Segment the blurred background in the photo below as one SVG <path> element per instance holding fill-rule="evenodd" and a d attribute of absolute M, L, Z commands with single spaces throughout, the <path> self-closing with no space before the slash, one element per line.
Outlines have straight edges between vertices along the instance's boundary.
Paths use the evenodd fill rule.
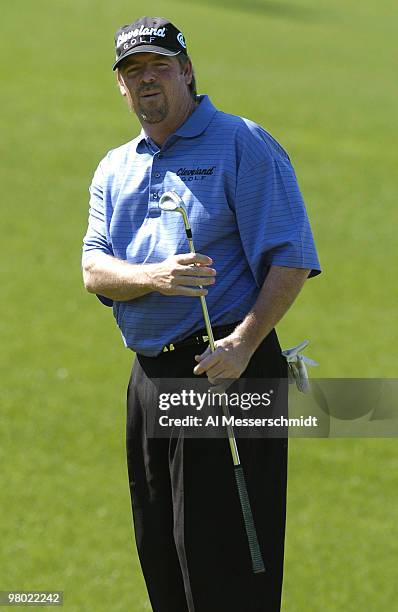
<path fill-rule="evenodd" d="M 0 60 L 2 80 L 1 117 L 2 279 L 0 429 L 1 502 L 0 521 L 0 590 L 64 590 L 66 612 L 118 612 L 150 610 L 134 546 L 124 448 L 125 395 L 133 355 L 124 348 L 110 311 L 83 290 L 80 268 L 81 245 L 88 217 L 88 186 L 96 166 L 107 151 L 135 137 L 140 127 L 117 91 L 112 61 L 114 30 L 144 14 L 167 16 L 183 30 L 195 68 L 200 92 L 209 94 L 220 109 L 247 117 L 263 125 L 289 151 L 307 205 L 324 273 L 309 282 L 278 330 L 282 347 L 293 346 L 308 337 L 311 343 L 307 353 L 321 364 L 310 373 L 318 377 L 397 377 L 397 251 L 396 174 L 398 151 L 396 52 L 397 15 L 389 1 L 317 0 L 201 0 L 193 5 L 179 1 L 111 2 L 88 0 L 15 0 L 2 6 Z M 373 612 L 398 610 L 396 596 L 398 459 L 395 439 L 291 439 L 283 612 Z"/>

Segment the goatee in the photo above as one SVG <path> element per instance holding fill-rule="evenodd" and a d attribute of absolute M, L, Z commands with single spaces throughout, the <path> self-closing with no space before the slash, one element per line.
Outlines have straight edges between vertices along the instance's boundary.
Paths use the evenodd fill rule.
<path fill-rule="evenodd" d="M 140 104 L 139 113 L 140 117 L 148 124 L 156 124 L 161 122 L 167 117 L 169 110 L 168 106 L 167 101 L 163 101 L 159 106 L 152 108 L 143 108 Z"/>

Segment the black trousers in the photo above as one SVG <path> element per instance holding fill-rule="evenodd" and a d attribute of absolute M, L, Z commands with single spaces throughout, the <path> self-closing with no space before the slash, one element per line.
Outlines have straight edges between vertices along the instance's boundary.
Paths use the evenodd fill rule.
<path fill-rule="evenodd" d="M 287 472 L 287 439 L 240 438 L 237 442 L 266 570 L 265 574 L 253 574 L 248 546 L 233 469 L 228 439 L 190 439 L 178 436 L 169 439 L 149 438 L 146 434 L 146 410 L 158 400 L 151 378 L 193 378 L 194 356 L 206 349 L 204 345 L 186 347 L 151 358 L 136 356 L 128 388 L 127 415 L 127 463 L 137 548 L 152 607 L 155 612 L 280 612 L 283 569 Z M 242 378 L 287 378 L 287 368 L 274 329 L 255 352 Z"/>

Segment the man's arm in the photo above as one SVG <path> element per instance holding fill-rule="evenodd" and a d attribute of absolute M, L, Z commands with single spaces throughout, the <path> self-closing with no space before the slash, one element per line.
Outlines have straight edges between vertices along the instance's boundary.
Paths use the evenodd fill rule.
<path fill-rule="evenodd" d="M 295 300 L 310 272 L 310 269 L 292 268 L 280 266 L 271 266 L 255 304 L 243 320 L 229 336 L 215 342 L 216 350 L 212 355 L 209 348 L 201 355 L 195 357 L 199 363 L 194 369 L 194 374 L 201 374 L 205 371 L 212 382 L 217 378 L 238 378 L 246 368 L 252 355 L 262 341 L 282 318 Z"/>
<path fill-rule="evenodd" d="M 103 254 L 97 254 L 83 263 L 83 278 L 85 287 L 88 292 L 98 294 L 116 301 L 127 301 L 135 299 L 155 291 L 167 295 L 201 296 L 207 294 L 207 289 L 193 288 L 214 284 L 216 272 L 213 268 L 207 267 L 212 264 L 211 258 L 198 253 L 194 255 L 192 253 L 172 256 L 162 262 L 155 264 L 132 264 L 109 255 Z"/>

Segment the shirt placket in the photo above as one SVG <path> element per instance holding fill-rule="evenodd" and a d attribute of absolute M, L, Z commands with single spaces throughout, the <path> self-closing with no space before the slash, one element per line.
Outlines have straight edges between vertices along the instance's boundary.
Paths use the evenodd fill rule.
<path fill-rule="evenodd" d="M 153 153 L 149 185 L 149 189 L 148 212 L 149 216 L 156 216 L 160 215 L 159 202 L 161 196 L 163 192 L 164 186 L 165 169 L 164 164 L 164 152 L 161 150 L 154 150 L 154 147 L 149 143 L 147 144 Z"/>

